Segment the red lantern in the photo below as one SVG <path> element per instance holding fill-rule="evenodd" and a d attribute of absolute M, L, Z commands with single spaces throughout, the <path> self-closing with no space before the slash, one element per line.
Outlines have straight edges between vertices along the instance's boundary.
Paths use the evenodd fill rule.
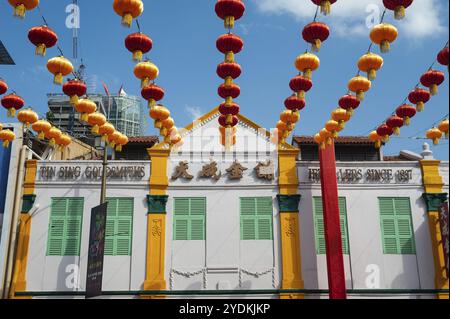
<path fill-rule="evenodd" d="M 225 85 L 230 85 L 234 79 L 238 78 L 241 74 L 242 72 L 241 67 L 240 65 L 236 63 L 231 63 L 226 62 L 219 64 L 217 68 L 217 73 L 219 77 L 225 80 Z"/>
<path fill-rule="evenodd" d="M 312 0 L 313 3 L 321 7 L 321 10 L 322 14 L 327 15 L 331 12 L 331 5 L 335 3 L 338 0 Z"/>
<path fill-rule="evenodd" d="M 393 115 L 395 116 L 391 116 L 386 122 L 386 125 L 392 129 L 395 135 L 400 135 L 400 128 L 403 127 L 404 123 L 404 119 L 403 118 L 396 115 Z"/>
<path fill-rule="evenodd" d="M 306 77 L 302 76 L 297 76 L 291 80 L 289 85 L 292 91 L 296 92 L 298 97 L 301 99 L 305 99 L 305 93 L 307 92 L 312 88 L 313 84 L 312 80 Z"/>
<path fill-rule="evenodd" d="M 1 95 L 5 94 L 8 90 L 8 86 L 6 82 L 0 78 L 0 95 Z"/>
<path fill-rule="evenodd" d="M 46 56 L 46 49 L 55 46 L 58 41 L 58 37 L 54 31 L 48 27 L 44 25 L 45 26 L 34 27 L 29 30 L 28 35 L 30 42 L 36 46 L 36 55 Z"/>
<path fill-rule="evenodd" d="M 165 94 L 164 90 L 160 87 L 156 85 L 152 84 L 147 86 L 146 86 L 141 90 L 141 94 L 144 99 L 148 101 L 148 105 L 150 109 L 151 108 L 155 106 L 157 102 L 163 99 Z"/>
<path fill-rule="evenodd" d="M 235 127 L 238 123 L 239 121 L 237 117 L 232 115 L 221 115 L 218 120 L 220 125 L 223 127 Z"/>
<path fill-rule="evenodd" d="M 234 103 L 227 105 L 226 103 L 222 103 L 219 107 L 219 112 L 223 115 L 230 115 L 234 116 L 238 115 L 240 111 L 240 107 L 238 104 Z"/>
<path fill-rule="evenodd" d="M 410 119 L 415 116 L 417 112 L 415 108 L 413 106 L 406 104 L 405 104 L 401 106 L 396 110 L 397 117 L 398 116 L 404 119 L 404 123 L 407 127 L 410 123 Z"/>
<path fill-rule="evenodd" d="M 227 99 L 227 103 L 231 103 L 230 98 L 233 99 L 239 97 L 241 91 L 239 86 L 235 84 L 232 84 L 228 86 L 224 84 L 223 84 L 219 86 L 218 90 L 218 94 L 221 98 L 226 99 Z"/>
<path fill-rule="evenodd" d="M 391 10 L 395 12 L 395 19 L 400 20 L 404 18 L 405 16 L 405 11 L 413 2 L 413 0 L 383 0 L 384 6 L 389 10 Z"/>
<path fill-rule="evenodd" d="M 14 93 L 9 95 L 5 96 L 1 99 L 1 103 L 4 108 L 8 110 L 8 117 L 14 117 L 17 110 L 21 109 L 25 104 L 25 101 L 19 96 Z"/>
<path fill-rule="evenodd" d="M 222 53 L 226 55 L 226 62 L 230 62 L 230 63 L 234 62 L 234 55 L 237 54 L 242 51 L 244 44 L 243 40 L 238 36 L 233 34 L 225 34 L 218 38 L 217 42 L 216 43 L 217 49 Z"/>
<path fill-rule="evenodd" d="M 409 101 L 413 104 L 415 104 L 418 112 L 422 112 L 424 109 L 426 103 L 430 100 L 431 96 L 429 91 L 419 88 L 417 88 L 411 92 L 408 97 Z"/>
<path fill-rule="evenodd" d="M 126 39 L 125 40 L 125 46 L 129 51 L 133 53 L 133 60 L 136 61 L 142 61 L 143 54 L 149 53 L 153 46 L 153 42 L 152 42 L 151 38 L 144 34 L 139 32 L 140 33 L 135 33 L 128 35 Z"/>
<path fill-rule="evenodd" d="M 245 11 L 245 7 L 244 3 L 240 0 L 218 0 L 215 7 L 215 10 L 218 17 L 225 21 L 225 28 L 231 29 L 235 26 L 235 21 L 240 19 L 243 15 Z"/>
<path fill-rule="evenodd" d="M 395 133 L 394 132 L 392 128 L 385 124 L 382 124 L 377 130 L 378 135 L 382 137 L 384 142 L 385 142 L 389 141 L 390 137 L 391 136 Z"/>
<path fill-rule="evenodd" d="M 430 90 L 431 95 L 433 96 L 438 94 L 438 86 L 440 85 L 444 82 L 445 78 L 445 77 L 444 73 L 436 70 L 430 70 L 424 74 L 421 78 L 420 80 L 423 86 L 428 87 Z"/>
<path fill-rule="evenodd" d="M 320 22 L 312 22 L 304 27 L 302 34 L 304 40 L 307 42 L 312 44 L 312 50 L 316 52 L 320 51 L 321 45 L 323 42 L 327 40 L 330 34 L 330 30 L 328 26 L 324 23 Z"/>
<path fill-rule="evenodd" d="M 305 99 L 302 99 L 296 96 L 297 95 L 292 95 L 286 99 L 284 103 L 286 108 L 289 110 L 294 111 L 299 111 L 305 108 L 306 107 L 306 103 Z"/>
<path fill-rule="evenodd" d="M 354 110 L 355 110 L 359 107 L 361 102 L 359 100 L 357 97 L 350 94 L 348 94 L 340 98 L 339 103 L 340 108 L 344 109 L 345 110 L 351 115 L 352 115 Z"/>
<path fill-rule="evenodd" d="M 449 47 L 445 47 L 444 49 L 440 51 L 437 57 L 437 60 L 440 64 L 448 67 L 449 65 Z"/>
<path fill-rule="evenodd" d="M 79 98 L 85 95 L 87 91 L 87 87 L 85 83 L 84 82 L 77 79 L 73 79 L 75 80 L 70 80 L 68 81 L 64 84 L 62 89 L 64 93 L 70 97 L 70 102 L 73 106 L 74 105 L 78 103 Z"/>

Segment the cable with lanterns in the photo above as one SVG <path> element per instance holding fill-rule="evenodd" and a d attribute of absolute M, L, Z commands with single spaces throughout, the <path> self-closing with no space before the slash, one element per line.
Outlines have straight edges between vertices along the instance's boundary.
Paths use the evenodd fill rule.
<path fill-rule="evenodd" d="M 132 53 L 132 59 L 136 64 L 134 68 L 134 74 L 141 82 L 141 95 L 148 103 L 149 110 L 149 115 L 154 121 L 154 127 L 160 130 L 160 135 L 164 137 L 164 142 L 172 146 L 180 147 L 184 142 L 176 126 L 174 120 L 171 116 L 170 110 L 166 107 L 157 103 L 163 99 L 165 94 L 164 89 L 154 83 L 159 75 L 159 68 L 147 58 L 143 59 L 143 56 L 151 51 L 153 47 L 153 43 L 152 39 L 141 31 L 141 26 L 138 19 L 144 12 L 144 3 L 140 0 L 114 0 L 113 5 L 113 9 L 118 15 L 122 17 L 122 25 L 130 29 L 135 19 L 138 32 L 129 34 L 125 40 L 125 48 Z"/>
<path fill-rule="evenodd" d="M 315 142 L 323 149 L 328 145 L 332 144 L 332 141 L 338 137 L 340 132 L 344 130 L 345 126 L 351 119 L 355 111 L 361 104 L 365 97 L 365 94 L 372 88 L 372 82 L 376 79 L 377 73 L 382 67 L 384 62 L 383 58 L 379 55 L 372 52 L 373 45 L 378 45 L 381 53 L 385 54 L 389 52 L 392 44 L 398 37 L 398 30 L 394 25 L 383 22 L 388 9 L 394 11 L 395 20 L 400 20 L 404 18 L 406 13 L 406 9 L 413 3 L 413 0 L 383 0 L 385 8 L 383 12 L 379 23 L 372 28 L 369 35 L 371 42 L 367 51 L 358 61 L 357 65 L 358 69 L 357 75 L 348 82 L 348 93 L 339 99 L 339 107 L 331 113 L 331 118 L 324 126 L 314 137 Z M 370 139 L 377 144 L 381 144 L 381 140 L 374 140 Z M 362 76 L 361 73 L 366 73 L 366 76 Z"/>
<path fill-rule="evenodd" d="M 240 96 L 241 90 L 239 86 L 233 82 L 243 73 L 241 67 L 235 60 L 235 55 L 241 52 L 244 46 L 244 42 L 241 37 L 232 33 L 234 27 L 237 20 L 241 19 L 245 13 L 246 7 L 242 0 L 217 0 L 215 7 L 215 11 L 218 17 L 224 21 L 224 27 L 228 29 L 228 33 L 221 36 L 217 39 L 216 44 L 218 51 L 225 55 L 224 61 L 217 66 L 216 73 L 225 82 L 218 87 L 218 95 L 225 101 L 219 105 L 220 116 L 218 120 L 220 127 L 221 143 L 227 151 L 236 144 L 236 135 L 237 131 L 236 127 L 239 121 L 237 116 L 240 112 L 240 106 L 233 101 Z"/>
<path fill-rule="evenodd" d="M 425 106 L 433 96 L 437 95 L 439 86 L 445 81 L 445 74 L 434 68 L 436 62 L 444 66 L 449 66 L 449 50 L 447 42 L 443 49 L 439 52 L 436 58 L 427 70 L 421 77 L 419 82 L 415 85 L 413 89 L 386 121 L 377 127 L 369 134 L 369 138 L 374 142 L 378 149 L 388 142 L 393 135 L 399 136 L 403 126 L 409 126 L 413 117 L 419 112 L 425 111 Z M 427 132 L 427 137 L 431 139 L 435 142 L 439 140 L 445 132 L 440 130 L 435 126 Z M 407 104 L 408 100 L 411 104 Z M 424 88 L 420 87 L 421 84 Z"/>
<path fill-rule="evenodd" d="M 47 61 L 47 68 L 54 76 L 54 83 L 57 85 L 62 85 L 64 77 L 74 73 L 74 68 L 71 62 L 65 57 L 61 48 L 57 45 L 58 41 L 58 36 L 48 25 L 47 21 L 43 15 L 39 6 L 39 0 L 9 0 L 9 2 L 14 8 L 14 16 L 24 19 L 26 12 L 37 8 L 44 24 L 41 26 L 31 28 L 28 33 L 28 40 L 36 47 L 35 54 L 39 56 L 45 56 L 48 48 L 56 46 L 61 55 L 50 59 Z M 93 133 L 98 135 L 101 132 L 111 132 L 112 125 L 106 122 L 106 117 L 100 113 L 96 113 L 97 108 L 95 103 L 88 99 L 79 99 L 86 94 L 87 88 L 86 83 L 76 78 L 68 81 L 63 85 L 63 92 L 70 97 L 70 103 L 81 115 L 81 120 L 91 125 Z M 39 120 L 39 116 L 30 108 L 21 111 L 17 114 L 18 120 L 23 123 L 27 129 L 31 126 L 38 134 L 39 140 L 48 139 L 51 147 L 58 147 L 61 151 L 70 144 L 72 140 L 70 136 L 51 124 L 45 120 Z M 1 99 L 2 106 L 8 110 L 8 117 L 14 117 L 17 110 L 20 110 L 26 102 L 14 92 L 13 93 Z M 117 132 L 116 138 L 112 142 L 117 145 L 116 151 L 120 151 L 123 145 L 127 143 L 128 139 L 124 134 Z M 12 131 L 5 134 L 0 134 L 1 139 L 6 147 L 16 137 Z M 2 90 L 7 87 L 5 81 L 0 81 L 4 83 Z"/>

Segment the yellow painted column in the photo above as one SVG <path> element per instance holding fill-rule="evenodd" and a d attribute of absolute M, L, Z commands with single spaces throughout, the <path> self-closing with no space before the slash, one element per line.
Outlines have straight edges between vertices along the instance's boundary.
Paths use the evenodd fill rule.
<path fill-rule="evenodd" d="M 165 249 L 166 227 L 166 205 L 168 198 L 167 191 L 169 183 L 168 172 L 168 162 L 170 154 L 170 149 L 164 149 L 159 146 L 147 150 L 152 162 L 150 182 L 150 193 L 147 197 L 148 203 L 147 236 L 146 279 L 144 283 L 144 290 L 167 290 L 167 285 L 165 275 Z M 142 298 L 164 298 L 164 296 L 145 296 Z"/>
<path fill-rule="evenodd" d="M 427 205 L 428 211 L 429 228 L 430 232 L 435 269 L 435 285 L 436 289 L 449 289 L 449 280 L 445 268 L 444 245 L 442 239 L 441 227 L 439 217 L 439 207 L 448 199 L 447 194 L 443 194 L 443 179 L 439 171 L 440 161 L 434 160 L 422 160 L 420 162 L 422 170 L 423 182 L 425 191 L 423 197 Z M 438 299 L 449 299 L 449 293 L 438 294 Z"/>
<path fill-rule="evenodd" d="M 297 167 L 296 163 L 299 150 L 295 149 L 290 149 L 286 150 L 279 150 L 279 191 L 278 200 L 280 211 L 280 229 L 282 262 L 282 278 L 281 289 L 304 289 L 304 284 L 302 274 L 300 244 L 299 217 L 299 209 L 300 195 L 298 195 L 298 188 L 299 182 L 297 174 Z M 303 294 L 280 294 L 280 299 L 299 299 L 303 298 Z"/>
<path fill-rule="evenodd" d="M 19 297 L 15 297 L 15 293 L 18 291 L 26 292 L 26 280 L 27 264 L 29 252 L 29 245 L 32 219 L 29 213 L 34 204 L 36 196 L 35 195 L 35 183 L 37 171 L 37 160 L 30 160 L 26 162 L 26 169 L 23 196 L 22 210 L 20 218 L 19 231 L 13 273 L 13 278 L 11 287 L 9 297 L 15 299 L 19 299 Z M 20 297 L 21 299 L 28 299 L 32 297 Z"/>

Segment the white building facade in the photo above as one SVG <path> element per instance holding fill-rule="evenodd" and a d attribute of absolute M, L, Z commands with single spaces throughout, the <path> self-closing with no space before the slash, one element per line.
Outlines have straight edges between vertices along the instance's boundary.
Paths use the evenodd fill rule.
<path fill-rule="evenodd" d="M 298 160 L 298 149 L 286 144 L 278 147 L 271 142 L 270 135 L 247 118 L 240 116 L 236 147 L 232 152 L 223 152 L 217 127 L 218 110 L 216 108 L 185 129 L 183 147 L 171 150 L 163 143 L 148 150 L 151 161 L 115 161 L 109 163 L 107 188 L 108 208 L 103 283 L 104 297 L 150 298 L 160 296 L 154 291 L 163 291 L 166 298 L 175 298 L 174 292 L 190 291 L 189 297 L 213 296 L 217 297 L 312 298 L 327 297 L 323 290 L 328 289 L 319 167 L 319 162 Z M 448 280 L 436 273 L 435 235 L 429 226 L 429 208 L 424 198 L 423 165 L 418 161 L 361 161 L 337 163 L 347 289 L 354 290 L 350 297 L 435 298 L 437 293 L 411 293 L 416 290 L 448 289 Z M 101 163 L 86 161 L 67 162 L 44 161 L 28 161 L 24 188 L 24 218 L 28 223 L 20 226 L 21 233 L 15 268 L 13 290 L 21 297 L 80 297 L 85 289 L 91 209 L 98 205 L 100 200 Z M 444 203 L 443 194 L 448 190 L 448 163 L 435 163 L 437 175 L 447 175 L 441 182 L 441 191 L 434 189 Z M 365 293 L 358 290 L 379 290 L 379 294 Z M 405 290 L 401 294 L 392 290 Z"/>

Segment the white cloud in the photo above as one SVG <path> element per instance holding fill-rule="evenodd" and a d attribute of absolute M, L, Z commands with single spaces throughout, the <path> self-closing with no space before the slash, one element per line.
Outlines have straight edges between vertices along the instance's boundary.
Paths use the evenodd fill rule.
<path fill-rule="evenodd" d="M 193 121 L 199 119 L 203 114 L 202 110 L 198 107 L 194 106 L 190 106 L 186 105 L 185 108 L 186 111 L 189 115 L 190 113 L 191 118 Z"/>
<path fill-rule="evenodd" d="M 406 37 L 415 39 L 439 35 L 447 31 L 447 27 L 443 22 L 443 17 L 448 16 L 448 2 L 444 0 L 416 0 L 413 4 L 407 11 L 407 17 L 402 21 L 394 22 L 398 25 L 400 30 Z M 379 12 L 383 11 L 384 7 L 381 0 L 338 0 L 332 7 L 332 13 L 326 19 L 336 32 L 336 34 L 341 36 L 356 35 L 368 35 L 368 29 L 366 26 L 366 20 L 373 11 L 374 5 L 379 8 Z M 289 14 L 302 21 L 311 21 L 316 11 L 316 6 L 309 0 L 252 0 L 261 12 L 269 14 Z M 392 13 L 388 11 L 389 19 L 392 17 Z"/>

